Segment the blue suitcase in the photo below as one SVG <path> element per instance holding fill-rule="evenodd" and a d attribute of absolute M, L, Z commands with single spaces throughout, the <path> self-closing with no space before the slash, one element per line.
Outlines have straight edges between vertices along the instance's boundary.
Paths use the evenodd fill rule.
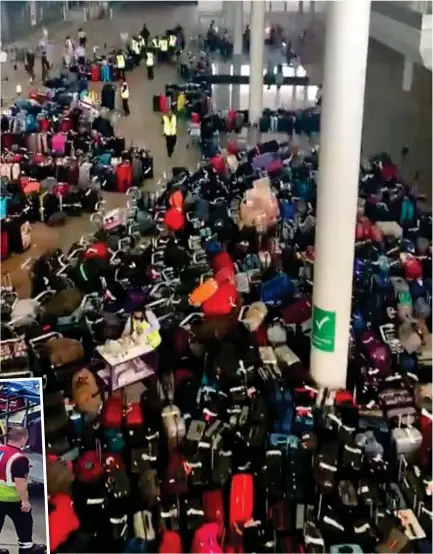
<path fill-rule="evenodd" d="M 102 65 L 101 68 L 101 80 L 104 82 L 110 82 L 111 80 L 111 75 L 110 66 L 108 65 Z"/>

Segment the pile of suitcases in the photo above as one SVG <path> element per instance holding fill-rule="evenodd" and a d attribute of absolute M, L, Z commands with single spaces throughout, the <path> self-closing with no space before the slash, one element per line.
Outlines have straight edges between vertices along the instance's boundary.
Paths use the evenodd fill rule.
<path fill-rule="evenodd" d="M 259 128 L 261 132 L 284 133 L 292 136 L 294 133 L 298 135 L 310 136 L 314 133 L 320 133 L 320 110 L 309 108 L 309 109 L 293 111 L 282 109 L 274 111 L 265 109 L 263 115 L 259 122 Z"/>
<path fill-rule="evenodd" d="M 59 89 L 49 89 L 31 94 L 29 99 L 19 99 L 7 114 L 1 116 L 1 188 L 0 192 L 2 229 L 1 234 L 1 258 L 5 259 L 13 252 L 21 253 L 31 246 L 31 233 L 30 222 L 41 221 L 53 226 L 64 224 L 66 216 L 77 216 L 94 211 L 100 199 L 101 190 L 124 192 L 132 186 L 140 186 L 145 178 L 153 178 L 153 158 L 148 150 L 133 148 L 126 149 L 124 138 L 116 137 L 110 120 L 91 106 L 86 110 L 86 101 L 73 102 L 73 93 L 67 92 L 67 86 Z M 102 92 L 101 106 L 113 110 L 114 90 L 112 85 L 106 84 Z"/>
<path fill-rule="evenodd" d="M 193 172 L 173 167 L 173 176 L 155 196 L 131 188 L 127 209 L 98 214 L 96 235 L 84 237 L 67 252 L 50 252 L 35 262 L 24 283 L 3 290 L 3 345 L 21 342 L 2 363 L 3 374 L 25 369 L 45 378 L 44 393 L 51 548 L 52 552 L 431 552 L 432 516 L 431 477 L 431 214 L 421 212 L 416 198 L 398 180 L 394 164 L 385 156 L 361 168 L 359 215 L 356 230 L 353 318 L 351 324 L 347 390 L 320 389 L 308 374 L 312 318 L 317 152 L 302 155 L 288 145 L 270 141 L 243 152 L 234 144 Z M 14 322 L 24 300 L 27 319 Z M 26 292 L 34 299 L 30 309 Z"/>

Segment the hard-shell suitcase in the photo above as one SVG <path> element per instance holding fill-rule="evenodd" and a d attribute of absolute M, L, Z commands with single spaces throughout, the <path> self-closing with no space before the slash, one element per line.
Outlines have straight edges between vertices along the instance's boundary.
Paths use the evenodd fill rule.
<path fill-rule="evenodd" d="M 103 87 L 101 94 L 101 106 L 106 108 L 111 111 L 115 109 L 115 89 L 113 85 L 109 84 L 105 84 Z"/>
<path fill-rule="evenodd" d="M 42 440 L 41 419 L 37 418 L 29 423 L 28 429 L 29 435 L 28 443 L 32 451 L 37 453 L 42 454 Z"/>
<path fill-rule="evenodd" d="M 118 164 L 116 172 L 116 183 L 117 191 L 124 193 L 132 186 L 133 179 L 133 175 L 132 166 L 129 162 Z"/>
<path fill-rule="evenodd" d="M 154 95 L 153 98 L 153 111 L 155 112 L 159 112 L 160 110 L 160 96 L 158 95 Z"/>
<path fill-rule="evenodd" d="M 229 523 L 231 527 L 236 529 L 252 519 L 253 515 L 254 499 L 254 490 L 253 477 L 251 474 L 241 473 L 234 476 L 232 480 L 230 494 L 230 506 Z"/>
<path fill-rule="evenodd" d="M 8 231 L 6 228 L 6 224 L 2 223 L 1 229 L 0 240 L 0 244 L 1 260 L 6 260 L 9 256 L 9 242 Z"/>
<path fill-rule="evenodd" d="M 160 95 L 159 100 L 159 110 L 161 113 L 165 113 L 167 110 L 167 100 L 166 96 L 162 95 Z"/>
<path fill-rule="evenodd" d="M 111 81 L 111 77 L 110 66 L 108 65 L 102 65 L 101 68 L 101 80 L 104 82 L 109 82 Z"/>
<path fill-rule="evenodd" d="M 95 82 L 100 80 L 100 65 L 98 64 L 94 64 L 90 66 L 91 80 Z"/>

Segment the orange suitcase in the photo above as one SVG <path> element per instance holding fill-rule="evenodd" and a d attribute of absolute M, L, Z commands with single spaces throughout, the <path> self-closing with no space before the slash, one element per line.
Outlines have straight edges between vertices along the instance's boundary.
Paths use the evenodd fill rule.
<path fill-rule="evenodd" d="M 196 288 L 192 292 L 189 299 L 190 304 L 194 306 L 199 306 L 209 299 L 215 294 L 218 289 L 218 284 L 215 279 L 209 278 Z"/>

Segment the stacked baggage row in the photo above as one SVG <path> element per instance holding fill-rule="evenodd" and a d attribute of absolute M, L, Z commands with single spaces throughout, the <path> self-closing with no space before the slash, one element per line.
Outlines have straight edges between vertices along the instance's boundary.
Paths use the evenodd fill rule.
<path fill-rule="evenodd" d="M 32 93 L 30 99 L 19 99 L 1 120 L 1 195 L 2 243 L 1 256 L 3 260 L 13 252 L 21 253 L 31 246 L 30 222 L 41 221 L 53 226 L 64 224 L 66 216 L 80 216 L 84 212 L 93 212 L 101 198 L 101 190 L 124 192 L 132 186 L 140 186 L 145 178 L 153 178 L 153 158 L 147 150 L 127 147 L 124 138 L 116 137 L 110 121 L 85 101 L 73 102 L 71 93 L 65 92 L 66 87 L 40 92 Z M 108 107 L 110 99 L 108 91 L 102 90 L 102 105 Z"/>
<path fill-rule="evenodd" d="M 269 141 L 243 153 L 233 144 L 227 157 L 217 155 L 193 173 L 183 168 L 173 168 L 173 177 L 155 197 L 131 188 L 126 209 L 100 214 L 98 232 L 73 244 L 68 252 L 53 251 L 35 261 L 26 283 L 3 289 L 3 343 L 12 353 L 2 364 L 3 375 L 43 375 L 46 385 L 44 393 L 51 546 L 52 552 L 426 552 L 431 550 L 432 507 L 431 486 L 431 214 L 422 213 L 409 189 L 399 184 L 395 166 L 384 156 L 361 169 L 347 391 L 320 389 L 307 373 L 311 343 L 317 152 L 300 155 L 288 145 Z"/>

